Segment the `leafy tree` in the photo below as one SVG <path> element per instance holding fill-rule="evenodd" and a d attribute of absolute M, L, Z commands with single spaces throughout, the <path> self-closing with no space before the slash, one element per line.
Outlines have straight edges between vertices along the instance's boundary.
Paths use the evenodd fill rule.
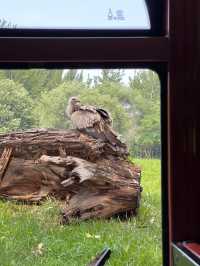
<path fill-rule="evenodd" d="M 152 71 L 141 71 L 136 74 L 134 78 L 130 79 L 130 86 L 132 89 L 132 98 L 134 102 L 135 108 L 135 114 L 137 125 L 137 132 L 136 143 L 143 145 L 147 148 L 154 145 L 160 145 L 160 83 L 157 74 Z"/>
<path fill-rule="evenodd" d="M 0 70 L 0 81 L 2 79 L 6 79 L 6 75 L 4 70 Z"/>
<path fill-rule="evenodd" d="M 34 121 L 31 114 L 32 108 L 32 101 L 28 95 L 27 91 L 24 88 L 21 84 L 15 83 L 14 81 L 3 79 L 5 80 L 0 80 L 0 89 L 1 87 L 0 94 L 0 132 L 6 132 L 21 129 L 26 129 L 31 127 L 34 125 Z"/>
<path fill-rule="evenodd" d="M 72 96 L 77 96 L 79 95 L 81 91 L 85 90 L 85 87 L 83 83 L 76 81 L 69 81 L 63 83 L 54 89 L 53 90 L 42 93 L 41 98 L 36 106 L 34 110 L 34 116 L 36 120 L 39 127 L 46 127 L 50 128 L 54 127 L 59 128 L 69 128 L 70 126 L 70 122 L 65 116 L 65 109 L 67 105 L 68 101 L 68 99 Z"/>
<path fill-rule="evenodd" d="M 46 80 L 44 80 L 43 87 L 46 92 L 47 89 L 47 91 L 51 90 L 55 88 L 63 82 L 63 72 L 62 68 L 61 70 L 50 70 L 44 69 L 40 71 L 45 71 L 46 75 Z M 46 91 L 45 89 L 46 87 Z"/>
<path fill-rule="evenodd" d="M 71 69 L 67 71 L 64 75 L 63 79 L 64 83 L 66 81 L 76 81 L 83 82 L 83 71 L 80 71 L 79 73 L 79 71 L 75 69 Z"/>
<path fill-rule="evenodd" d="M 39 98 L 42 92 L 50 90 L 56 87 L 61 83 L 62 83 L 62 75 L 63 71 L 61 70 L 57 70 L 37 69 L 33 69 L 29 70 L 4 70 L 4 75 L 6 78 L 22 84 L 29 94 L 33 99 Z"/>
<path fill-rule="evenodd" d="M 90 73 L 89 75 L 88 73 L 87 78 L 85 83 L 88 88 L 92 87 L 93 83 L 97 84 L 94 82 L 94 78 L 90 76 Z"/>
<path fill-rule="evenodd" d="M 133 103 L 131 96 L 132 92 L 132 90 L 127 86 L 123 84 L 115 82 L 110 81 L 106 81 L 101 84 L 97 85 L 96 88 L 100 93 L 104 94 L 108 94 L 112 97 L 116 97 L 120 103 L 124 106 L 125 109 L 129 109 L 130 111 L 130 108 Z"/>
<path fill-rule="evenodd" d="M 16 25 L 14 25 L 10 22 L 9 22 L 5 19 L 4 18 L 0 18 L 0 28 L 16 28 Z"/>
<path fill-rule="evenodd" d="M 100 76 L 96 77 L 96 84 L 100 83 L 109 82 L 119 83 L 121 82 L 124 75 L 124 71 L 122 70 L 105 69 L 103 69 Z"/>

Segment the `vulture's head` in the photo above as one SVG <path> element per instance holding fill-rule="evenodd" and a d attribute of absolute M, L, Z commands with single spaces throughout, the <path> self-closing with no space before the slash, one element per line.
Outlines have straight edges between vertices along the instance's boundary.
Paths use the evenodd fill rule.
<path fill-rule="evenodd" d="M 80 100 L 76 97 L 70 97 L 68 101 L 68 105 L 66 111 L 67 116 L 70 117 L 72 113 L 76 111 L 80 105 Z"/>
<path fill-rule="evenodd" d="M 68 103 L 70 105 L 76 105 L 80 104 L 80 100 L 76 97 L 70 97 Z"/>

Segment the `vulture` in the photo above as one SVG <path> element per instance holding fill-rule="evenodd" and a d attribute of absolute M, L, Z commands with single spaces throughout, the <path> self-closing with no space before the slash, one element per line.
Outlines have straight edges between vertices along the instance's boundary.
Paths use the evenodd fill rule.
<path fill-rule="evenodd" d="M 79 130 L 83 132 L 96 139 L 99 139 L 110 144 L 115 147 L 124 147 L 125 143 L 124 145 L 119 139 L 117 135 L 112 128 L 112 119 L 110 115 L 106 110 L 92 106 L 86 105 L 81 104 L 80 100 L 79 99 L 75 97 L 71 97 L 68 102 L 68 105 L 66 109 L 66 114 L 71 120 L 74 127 Z"/>

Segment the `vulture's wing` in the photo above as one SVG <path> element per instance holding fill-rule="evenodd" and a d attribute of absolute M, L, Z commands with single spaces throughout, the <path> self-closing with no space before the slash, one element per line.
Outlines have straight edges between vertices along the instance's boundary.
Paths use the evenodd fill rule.
<path fill-rule="evenodd" d="M 97 111 L 92 107 L 82 106 L 79 110 L 75 112 L 71 115 L 71 119 L 74 126 L 78 129 L 82 129 L 91 128 L 95 126 L 93 125 L 100 123 L 101 119 L 101 117 Z"/>
<path fill-rule="evenodd" d="M 93 137 L 97 139 L 100 139 L 109 143 L 115 146 L 119 146 L 123 145 L 119 139 L 118 139 L 117 135 L 114 131 L 111 126 L 111 119 L 109 115 L 105 110 L 101 109 L 96 109 L 95 107 L 91 106 L 81 106 L 78 111 L 76 111 L 71 115 L 71 119 L 73 124 L 77 129 L 82 130 L 83 130 L 88 134 Z"/>
<path fill-rule="evenodd" d="M 101 108 L 96 108 L 96 110 L 104 120 L 107 124 L 111 126 L 112 124 L 112 119 L 109 113 L 105 110 Z"/>

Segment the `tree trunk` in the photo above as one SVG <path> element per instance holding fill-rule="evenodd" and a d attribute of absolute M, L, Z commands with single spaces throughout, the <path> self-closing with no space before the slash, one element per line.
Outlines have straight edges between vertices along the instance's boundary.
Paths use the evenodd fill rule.
<path fill-rule="evenodd" d="M 128 161 L 127 156 L 127 148 L 121 149 L 113 147 L 108 143 L 98 141 L 77 131 L 34 130 L 19 133 L 1 134 L 0 139 L 0 197 L 2 198 L 35 202 L 40 201 L 48 196 L 53 196 L 66 202 L 63 212 L 63 221 L 68 223 L 74 218 L 83 220 L 91 218 L 108 218 L 117 215 L 125 215 L 135 214 L 139 206 L 141 189 L 140 184 L 140 169 Z"/>

